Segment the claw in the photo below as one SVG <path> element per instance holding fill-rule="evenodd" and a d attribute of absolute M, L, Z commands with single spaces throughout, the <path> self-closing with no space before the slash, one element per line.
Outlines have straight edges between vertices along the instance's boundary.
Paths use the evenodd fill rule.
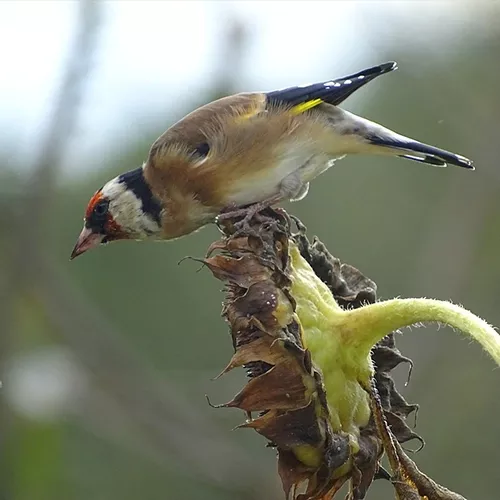
<path fill-rule="evenodd" d="M 232 208 L 219 214 L 216 219 L 216 225 L 223 221 L 242 217 L 242 219 L 234 223 L 235 232 L 233 233 L 233 237 L 237 237 L 243 233 L 250 234 L 255 232 L 251 227 L 250 222 L 259 215 L 258 213 L 265 208 L 269 207 L 274 201 L 257 203 L 243 208 L 233 209 Z"/>
<path fill-rule="evenodd" d="M 273 198 L 241 208 L 231 206 L 224 209 L 216 218 L 216 224 L 218 224 L 222 221 L 242 217 L 244 218 L 240 221 L 234 223 L 234 226 L 237 231 L 237 235 L 243 232 L 251 232 L 250 224 L 251 220 L 261 211 L 280 201 L 281 197 L 275 197 Z"/>

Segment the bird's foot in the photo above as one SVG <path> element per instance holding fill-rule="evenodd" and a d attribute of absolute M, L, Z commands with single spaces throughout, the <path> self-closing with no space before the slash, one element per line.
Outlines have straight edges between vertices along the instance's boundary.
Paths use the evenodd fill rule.
<path fill-rule="evenodd" d="M 235 232 L 233 233 L 233 237 L 236 237 L 243 233 L 253 234 L 256 231 L 251 227 L 250 222 L 258 216 L 260 220 L 259 212 L 273 204 L 275 200 L 271 200 L 266 202 L 260 202 L 243 208 L 229 207 L 225 209 L 217 216 L 216 221 L 217 225 L 224 221 L 242 217 L 242 219 L 234 223 Z"/>

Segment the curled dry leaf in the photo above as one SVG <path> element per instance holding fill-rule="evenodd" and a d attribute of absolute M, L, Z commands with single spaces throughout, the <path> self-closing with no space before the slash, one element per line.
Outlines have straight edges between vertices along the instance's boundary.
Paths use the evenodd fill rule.
<path fill-rule="evenodd" d="M 216 278 L 224 282 L 226 295 L 222 313 L 230 327 L 235 353 L 221 375 L 237 367 L 245 367 L 250 381 L 231 401 L 219 406 L 238 408 L 246 412 L 247 419 L 240 427 L 253 429 L 266 438 L 278 454 L 278 470 L 286 497 L 299 500 L 332 499 L 346 482 L 350 483 L 348 499 L 362 500 L 374 479 L 384 478 L 392 480 L 398 500 L 457 500 L 463 498 L 441 487 L 421 473 L 403 451 L 400 444 L 416 438 L 423 446 L 423 441 L 406 423 L 407 416 L 418 411 L 418 405 L 408 404 L 395 387 L 390 372 L 401 363 L 413 364 L 396 349 L 393 332 L 372 348 L 368 382 L 345 374 L 355 367 L 341 364 L 331 373 L 322 361 L 321 347 L 307 346 L 305 329 L 322 329 L 321 325 L 298 311 L 297 303 L 308 290 L 298 289 L 298 274 L 308 267 L 330 296 L 317 299 L 311 306 L 320 309 L 324 300 L 334 300 L 334 306 L 345 310 L 358 308 L 376 301 L 376 284 L 355 268 L 334 258 L 319 240 L 308 241 L 303 224 L 296 220 L 298 232 L 292 235 L 291 220 L 285 212 L 266 209 L 255 219 L 235 233 L 238 221 L 226 221 L 222 229 L 225 236 L 210 247 L 204 262 Z M 341 392 L 333 400 L 324 387 L 340 374 L 343 384 L 335 385 Z M 392 470 L 392 475 L 383 470 L 380 461 L 386 451 Z M 342 400 L 341 409 L 334 404 Z"/>

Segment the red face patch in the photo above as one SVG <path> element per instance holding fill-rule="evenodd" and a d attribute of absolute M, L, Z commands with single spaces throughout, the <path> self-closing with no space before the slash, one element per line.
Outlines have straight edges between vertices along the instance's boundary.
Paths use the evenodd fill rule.
<path fill-rule="evenodd" d="M 123 239 L 128 239 L 129 235 L 123 231 L 120 225 L 115 221 L 111 215 L 109 215 L 106 226 L 106 231 L 107 237 L 106 237 L 108 241 Z"/>
<path fill-rule="evenodd" d="M 129 238 L 128 234 L 122 230 L 121 226 L 116 222 L 109 211 L 109 203 L 103 195 L 101 189 L 93 195 L 88 204 L 85 215 L 85 225 L 94 231 L 93 232 L 105 235 L 105 241 L 109 241 Z"/>
<path fill-rule="evenodd" d="M 90 219 L 93 211 L 96 204 L 103 199 L 103 196 L 101 190 L 98 190 L 92 197 L 89 202 L 86 210 L 85 217 L 86 220 Z"/>

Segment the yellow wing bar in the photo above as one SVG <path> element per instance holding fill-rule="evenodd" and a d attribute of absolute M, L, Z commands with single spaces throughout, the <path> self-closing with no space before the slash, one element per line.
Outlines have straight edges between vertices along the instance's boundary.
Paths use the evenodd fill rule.
<path fill-rule="evenodd" d="M 291 110 L 290 110 L 292 114 L 300 114 L 324 102 L 322 99 L 317 98 L 317 99 L 310 100 L 296 105 L 291 108 Z"/>

